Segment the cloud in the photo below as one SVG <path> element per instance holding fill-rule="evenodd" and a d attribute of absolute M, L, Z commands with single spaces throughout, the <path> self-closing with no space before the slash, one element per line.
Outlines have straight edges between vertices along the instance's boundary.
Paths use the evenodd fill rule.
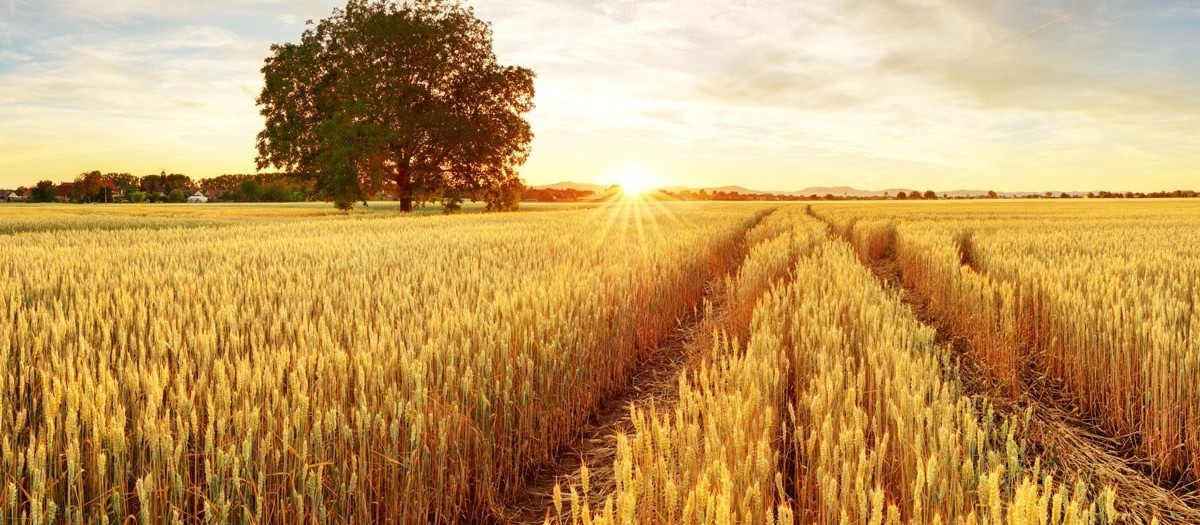
<path fill-rule="evenodd" d="M 44 4 L 56 13 L 67 17 L 108 24 L 136 23 L 147 19 L 170 20 L 179 20 L 191 17 L 231 17 L 258 16 L 267 12 L 312 11 L 329 11 L 323 7 L 331 3 L 314 0 L 209 0 L 202 2 L 187 0 L 49 0 Z"/>
<path fill-rule="evenodd" d="M 1054 182 L 1080 188 L 1098 176 L 1168 187 L 1200 161 L 1194 145 L 1200 137 L 1200 70 L 1197 65 L 1200 7 L 1193 1 L 1141 3 L 1085 0 L 1040 2 L 965 0 L 820 0 L 473 0 L 478 15 L 492 22 L 500 61 L 532 67 L 537 73 L 538 107 L 531 116 L 537 137 L 526 177 L 535 183 L 600 175 L 612 164 L 638 160 L 660 166 L 680 183 L 739 183 L 766 188 L 835 183 L 946 188 L 980 180 L 1001 188 L 1041 190 L 1052 172 Z M 81 169 L 110 158 L 120 170 L 184 159 L 180 168 L 202 176 L 252 167 L 254 135 L 261 124 L 253 101 L 262 83 L 259 71 L 269 43 L 296 39 L 304 20 L 324 18 L 341 1 L 319 0 L 113 0 L 17 0 L 12 13 L 0 14 L 0 118 L 13 130 L 0 137 L 0 175 L 39 166 L 65 166 L 64 149 Z"/>
<path fill-rule="evenodd" d="M 0 136 L 0 184 L 26 182 L 34 178 L 67 178 L 84 169 L 156 172 L 163 165 L 205 177 L 227 171 L 252 171 L 254 137 L 261 125 L 254 102 L 262 81 L 259 71 L 271 42 L 299 36 L 295 27 L 282 37 L 255 29 L 254 18 L 272 20 L 280 16 L 321 16 L 297 11 L 296 4 L 282 1 L 230 2 L 137 1 L 93 2 L 70 0 L 49 2 L 17 11 L 17 25 L 21 30 L 6 34 L 8 42 L 0 51 L 0 119 L 6 123 L 4 136 Z M 328 13 L 327 7 L 313 10 Z"/>
<path fill-rule="evenodd" d="M 1009 178 L 1024 188 L 1044 185 L 1038 174 L 1055 171 L 1060 180 L 1082 182 L 1102 171 L 1114 178 L 1157 152 L 1171 151 L 1175 158 L 1161 158 L 1153 164 L 1164 168 L 1153 180 L 1169 182 L 1181 176 L 1181 165 L 1198 160 L 1196 152 L 1178 147 L 1199 137 L 1171 115 L 1200 115 L 1200 102 L 1193 39 L 1153 36 L 1194 11 L 1195 4 L 1171 4 L 1151 13 L 1137 5 L 1089 1 L 1048 3 L 912 0 L 817 2 L 750 0 L 724 2 L 622 2 L 525 0 L 501 3 L 478 2 L 480 13 L 495 20 L 502 55 L 539 71 L 539 134 L 585 130 L 593 136 L 633 134 L 675 156 L 760 158 L 766 152 L 774 162 L 753 166 L 764 182 L 821 165 L 830 168 L 810 181 L 868 182 L 892 177 L 932 185 L 965 177 Z M 676 177 L 721 177 L 717 171 L 681 171 Z M 1192 31 L 1199 29 L 1195 20 L 1182 23 Z"/>

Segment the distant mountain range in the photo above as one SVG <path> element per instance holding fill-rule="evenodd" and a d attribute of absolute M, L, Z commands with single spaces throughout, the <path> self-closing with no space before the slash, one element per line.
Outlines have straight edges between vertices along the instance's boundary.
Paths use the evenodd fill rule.
<path fill-rule="evenodd" d="M 697 192 L 703 190 L 709 193 L 720 192 L 746 194 L 765 194 L 795 196 L 818 196 L 831 195 L 839 197 L 855 197 L 860 198 L 873 197 L 894 196 L 900 192 L 911 193 L 915 192 L 924 193 L 924 191 L 902 188 L 892 188 L 884 190 L 863 190 L 847 186 L 819 187 L 811 187 L 796 191 L 758 190 L 735 185 L 728 186 L 696 188 L 682 186 L 670 186 L 661 188 L 662 190 L 677 193 L 683 191 Z M 554 189 L 558 190 L 573 189 L 581 191 L 590 191 L 600 194 L 607 190 L 609 186 L 591 183 L 562 182 L 554 184 L 532 187 L 536 189 Z M 973 197 L 986 196 L 989 190 L 954 190 L 936 192 L 939 197 Z M 1046 192 L 997 192 L 999 196 L 1014 197 L 1043 194 Z M 1066 192 L 1072 195 L 1084 195 L 1088 192 Z M 1058 196 L 1057 190 L 1054 195 Z"/>
<path fill-rule="evenodd" d="M 537 186 L 531 186 L 532 189 L 570 190 L 585 191 L 591 191 L 597 193 L 603 192 L 609 188 L 609 186 L 591 183 L 580 183 L 567 181 L 553 184 Z"/>

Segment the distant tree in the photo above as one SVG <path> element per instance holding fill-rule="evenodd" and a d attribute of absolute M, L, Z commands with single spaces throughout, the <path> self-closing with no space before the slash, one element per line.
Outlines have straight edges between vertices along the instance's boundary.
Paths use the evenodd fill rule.
<path fill-rule="evenodd" d="M 1058 198 L 1069 199 L 1073 197 L 1069 194 L 1065 192 L 1061 192 Z"/>
<path fill-rule="evenodd" d="M 485 188 L 483 200 L 486 204 L 485 211 L 494 212 L 504 212 L 515 211 L 518 209 L 523 185 L 519 179 L 512 179 L 504 183 Z"/>
<path fill-rule="evenodd" d="M 194 182 L 189 176 L 181 174 L 174 173 L 163 177 L 163 182 L 165 190 L 168 193 L 178 190 L 182 192 L 188 192 L 193 190 L 197 187 Z"/>
<path fill-rule="evenodd" d="M 187 201 L 187 195 L 180 189 L 175 189 L 167 194 L 166 201 L 170 203 L 182 203 Z"/>
<path fill-rule="evenodd" d="M 127 173 L 106 173 L 104 179 L 111 183 L 115 189 L 119 190 L 124 193 L 128 193 L 139 189 L 139 179 L 134 175 Z"/>
<path fill-rule="evenodd" d="M 43 180 L 38 182 L 30 192 L 30 202 L 46 203 L 54 202 L 57 196 L 57 186 L 53 181 L 47 180 Z"/>
<path fill-rule="evenodd" d="M 935 192 L 931 191 L 932 190 L 928 190 L 923 193 L 923 198 L 927 200 L 935 200 L 938 198 Z"/>
<path fill-rule="evenodd" d="M 445 0 L 350 0 L 345 6 L 303 33 L 299 44 L 274 45 L 263 69 L 266 83 L 257 101 L 267 122 L 258 136 L 258 168 L 273 166 L 312 178 L 320 195 L 333 200 L 363 199 L 386 180 L 395 185 L 402 211 L 411 212 L 415 198 L 438 198 L 445 187 L 482 191 L 491 209 L 509 209 L 511 189 L 520 185 L 516 170 L 528 157 L 532 131 L 523 114 L 533 109 L 533 73 L 529 69 L 499 65 L 494 54 L 490 25 L 475 17 L 473 9 Z"/>
<path fill-rule="evenodd" d="M 287 202 L 292 200 L 291 198 L 292 194 L 286 186 L 278 183 L 267 184 L 263 189 L 261 200 L 265 202 Z"/>
<path fill-rule="evenodd" d="M 901 191 L 897 193 L 896 198 L 898 200 L 905 200 L 908 198 L 908 194 L 903 191 Z"/>
<path fill-rule="evenodd" d="M 259 202 L 262 198 L 263 190 L 263 186 L 253 179 L 246 179 L 241 182 L 236 195 L 237 200 L 245 202 Z"/>
<path fill-rule="evenodd" d="M 198 182 L 199 188 L 205 192 L 220 195 L 228 199 L 238 190 L 242 181 L 254 177 L 249 175 L 239 175 L 226 174 L 215 177 L 202 179 Z"/>
<path fill-rule="evenodd" d="M 987 196 L 987 198 L 992 199 L 996 199 L 999 197 L 996 191 L 992 190 L 993 191 L 988 191 Z"/>
<path fill-rule="evenodd" d="M 100 171 L 93 171 L 80 174 L 75 178 L 71 196 L 72 200 L 79 202 L 93 202 L 100 196 L 103 186 L 104 178 Z"/>
<path fill-rule="evenodd" d="M 166 174 L 164 169 L 161 174 L 157 175 L 152 174 L 144 176 L 139 180 L 140 189 L 143 191 L 153 195 L 161 193 L 163 194 L 167 193 L 166 182 Z"/>
<path fill-rule="evenodd" d="M 144 203 L 147 199 L 147 193 L 140 191 L 132 191 L 126 194 L 127 200 L 131 203 Z"/>
<path fill-rule="evenodd" d="M 1044 193 L 1044 197 L 1047 198 L 1053 198 L 1053 192 L 1049 191 L 1048 191 Z"/>

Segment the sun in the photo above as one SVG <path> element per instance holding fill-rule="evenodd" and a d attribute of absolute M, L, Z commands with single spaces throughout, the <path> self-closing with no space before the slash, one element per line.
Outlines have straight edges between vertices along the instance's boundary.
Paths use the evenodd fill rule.
<path fill-rule="evenodd" d="M 643 164 L 623 164 L 609 170 L 602 179 L 602 183 L 618 185 L 627 196 L 641 196 L 665 186 L 665 179 L 661 173 Z"/>

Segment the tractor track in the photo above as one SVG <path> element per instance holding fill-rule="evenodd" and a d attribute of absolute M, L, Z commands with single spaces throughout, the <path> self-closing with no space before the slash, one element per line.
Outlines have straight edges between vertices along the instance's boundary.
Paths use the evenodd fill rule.
<path fill-rule="evenodd" d="M 490 523 L 503 523 L 541 525 L 554 516 L 554 493 L 556 485 L 566 494 L 569 487 L 581 487 L 580 467 L 586 465 L 589 472 L 589 493 L 579 495 L 588 499 L 592 509 L 602 508 L 604 498 L 615 492 L 615 476 L 612 468 L 616 455 L 618 435 L 635 436 L 636 432 L 633 417 L 634 410 L 662 409 L 676 405 L 679 397 L 681 372 L 698 368 L 705 358 L 703 350 L 711 343 L 709 329 L 719 320 L 726 298 L 721 284 L 726 275 L 738 273 L 748 251 L 744 236 L 772 213 L 774 209 L 762 214 L 742 231 L 729 265 L 716 272 L 705 287 L 703 300 L 687 316 L 679 320 L 679 327 L 645 358 L 631 375 L 625 387 L 600 401 L 593 415 L 572 441 L 560 449 L 553 461 L 533 472 L 520 495 L 494 511 Z"/>
<path fill-rule="evenodd" d="M 1194 490 L 1166 480 L 1157 479 L 1147 465 L 1130 451 L 1124 439 L 1110 435 L 1093 423 L 1073 404 L 1069 402 L 1060 384 L 1038 369 L 1036 361 L 1020 375 L 1021 387 L 1017 393 L 1010 392 L 989 376 L 971 348 L 968 334 L 954 333 L 950 319 L 937 317 L 930 307 L 930 300 L 906 283 L 895 256 L 895 239 L 893 235 L 882 255 L 864 262 L 884 286 L 896 292 L 918 320 L 936 330 L 936 342 L 951 349 L 958 377 L 964 394 L 985 399 L 1002 414 L 1019 421 L 1029 415 L 1023 437 L 1061 481 L 1086 481 L 1096 489 L 1107 486 L 1115 487 L 1117 498 L 1116 507 L 1125 523 L 1150 523 L 1156 517 L 1161 524 L 1200 524 L 1200 498 Z M 960 241 L 961 264 L 977 273 L 982 273 L 975 263 L 973 254 L 964 251 Z M 848 242 L 847 235 L 825 220 L 833 233 Z"/>

